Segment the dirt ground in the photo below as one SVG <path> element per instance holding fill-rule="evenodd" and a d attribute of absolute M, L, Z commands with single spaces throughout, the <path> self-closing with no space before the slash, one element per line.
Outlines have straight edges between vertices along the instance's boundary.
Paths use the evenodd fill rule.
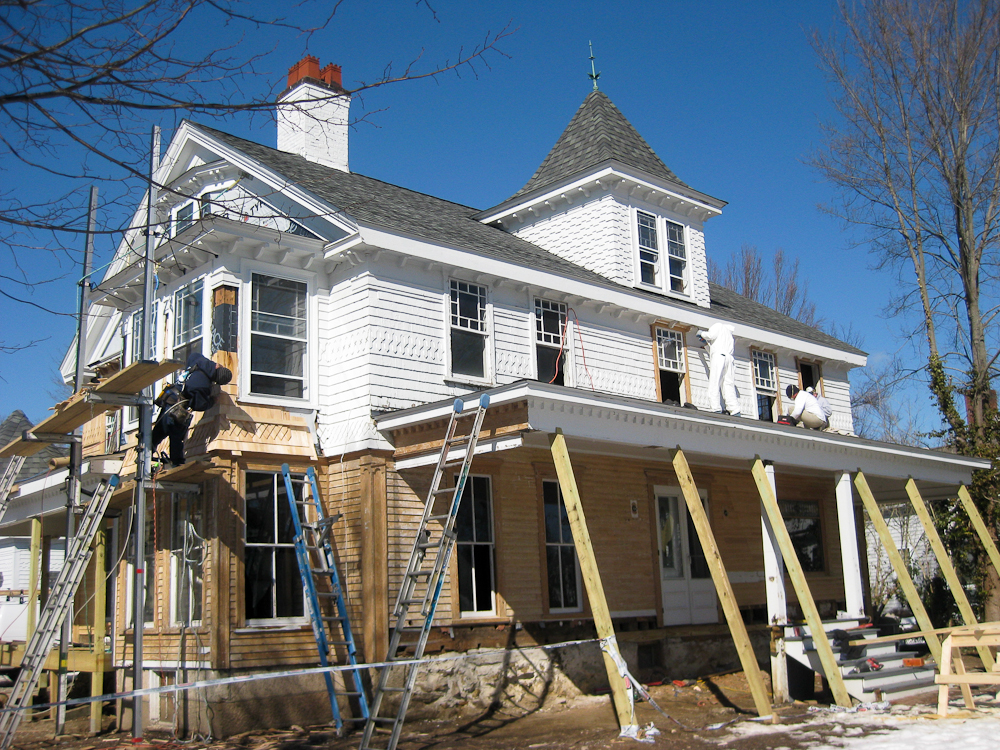
<path fill-rule="evenodd" d="M 679 686 L 669 683 L 649 687 L 650 695 L 663 714 L 644 701 L 635 705 L 639 725 L 654 724 L 660 733 L 647 739 L 651 746 L 679 750 L 705 750 L 722 746 L 736 750 L 767 750 L 775 747 L 797 750 L 847 736 L 862 736 L 875 732 L 894 731 L 879 724 L 859 720 L 860 714 L 838 714 L 809 710 L 816 702 L 791 704 L 776 710 L 777 724 L 750 721 L 755 717 L 752 699 L 743 673 L 730 673 Z M 503 708 L 468 717 L 406 722 L 399 750 L 549 750 L 598 750 L 644 745 L 631 739 L 619 738 L 616 718 L 609 695 L 557 701 L 528 714 L 507 713 Z M 115 750 L 118 746 L 144 750 L 345 750 L 359 746 L 360 732 L 356 730 L 339 739 L 330 726 L 320 726 L 250 732 L 225 739 L 206 742 L 179 741 L 164 733 L 150 732 L 141 744 L 133 743 L 129 735 L 112 731 L 98 737 L 86 737 L 86 709 L 76 710 L 79 716 L 66 723 L 70 734 L 54 739 L 51 721 L 22 722 L 14 746 L 23 750 Z M 931 717 L 935 692 L 893 705 L 892 715 Z M 707 727 L 725 723 L 720 729 Z"/>

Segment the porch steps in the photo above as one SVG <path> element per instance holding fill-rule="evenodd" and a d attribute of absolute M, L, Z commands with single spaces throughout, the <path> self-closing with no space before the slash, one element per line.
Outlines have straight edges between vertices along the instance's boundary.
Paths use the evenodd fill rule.
<path fill-rule="evenodd" d="M 843 658 L 836 643 L 831 644 L 848 693 L 854 698 L 862 702 L 877 700 L 893 700 L 936 690 L 934 682 L 937 667 L 931 662 L 919 667 L 907 667 L 903 665 L 903 659 L 919 657 L 918 652 L 899 650 L 895 642 L 884 642 L 861 646 L 862 654 L 853 658 Z M 786 626 L 785 646 L 788 657 L 816 673 L 823 674 L 823 670 L 808 626 Z M 859 628 L 859 620 L 823 621 L 824 629 L 828 635 L 835 630 L 845 630 L 852 641 L 875 639 L 880 635 L 876 627 Z M 861 671 L 869 659 L 874 659 L 883 666 L 878 671 Z"/>

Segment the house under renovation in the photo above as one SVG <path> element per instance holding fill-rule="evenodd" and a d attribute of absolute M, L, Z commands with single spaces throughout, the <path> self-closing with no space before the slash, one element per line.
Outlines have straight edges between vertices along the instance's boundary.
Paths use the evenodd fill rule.
<path fill-rule="evenodd" d="M 183 362 L 198 352 L 235 374 L 188 427 L 183 467 L 164 466 L 163 483 L 147 493 L 146 518 L 134 519 L 132 485 L 137 409 L 102 410 L 84 426 L 85 487 L 114 472 L 123 479 L 110 501 L 105 609 L 77 605 L 74 639 L 83 647 L 100 636 L 101 667 L 129 688 L 133 638 L 131 534 L 145 534 L 144 686 L 317 666 L 317 647 L 297 562 L 286 487 L 300 493 L 311 468 L 327 515 L 341 514 L 331 533 L 360 661 L 381 661 L 392 638 L 394 603 L 404 580 L 455 398 L 472 403 L 489 396 L 455 528 L 456 540 L 426 645 L 427 653 L 481 653 L 482 659 L 424 669 L 415 696 L 425 703 L 460 701 L 487 706 L 508 690 L 542 683 L 585 690 L 605 684 L 597 643 L 550 651 L 538 647 L 594 637 L 593 606 L 585 587 L 549 442 L 558 431 L 565 437 L 619 646 L 632 670 L 657 669 L 672 677 L 693 676 L 739 664 L 707 555 L 673 461 L 684 452 L 738 609 L 762 666 L 783 672 L 783 660 L 768 657 L 782 626 L 815 609 L 825 618 L 859 621 L 870 615 L 857 471 L 879 503 L 903 500 L 908 478 L 928 500 L 953 494 L 986 461 L 862 439 L 853 434 L 848 373 L 867 359 L 859 349 L 708 281 L 706 227 L 727 205 L 676 176 L 602 91 L 589 92 L 543 162 L 518 193 L 488 210 L 473 209 L 349 171 L 348 105 L 338 69 L 308 57 L 293 68 L 280 102 L 308 102 L 308 106 L 279 109 L 276 149 L 185 120 L 171 137 L 156 173 L 156 292 L 151 313 L 154 360 Z M 331 712 L 321 676 L 235 683 L 146 699 L 148 720 L 219 736 L 260 726 L 322 721 Z M 108 379 L 144 359 L 140 346 L 144 205 L 95 291 L 85 343 L 89 375 Z M 0 532 L 61 536 L 66 477 L 54 474 L 14 493 Z M 736 401 L 721 412 L 709 349 L 698 334 L 721 322 L 732 333 Z M 787 582 L 755 472 L 766 477 L 812 599 L 808 606 Z M 788 385 L 821 393 L 833 408 L 826 431 L 776 423 L 789 406 Z M 94 562 L 88 578 L 91 593 L 101 586 Z M 872 696 L 858 679 L 852 695 Z M 130 703 L 118 705 L 126 729 Z"/>

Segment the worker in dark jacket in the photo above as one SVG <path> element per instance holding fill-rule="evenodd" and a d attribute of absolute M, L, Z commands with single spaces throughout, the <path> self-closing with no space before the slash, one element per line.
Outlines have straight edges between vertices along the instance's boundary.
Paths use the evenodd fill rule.
<path fill-rule="evenodd" d="M 231 381 L 232 373 L 229 369 L 221 366 L 199 353 L 192 353 L 188 358 L 185 370 L 176 383 L 166 386 L 153 404 L 161 409 L 153 428 L 152 440 L 155 447 L 165 438 L 169 438 L 169 460 L 175 467 L 185 463 L 184 443 L 194 411 L 206 411 L 214 405 L 213 385 L 225 385 Z"/>

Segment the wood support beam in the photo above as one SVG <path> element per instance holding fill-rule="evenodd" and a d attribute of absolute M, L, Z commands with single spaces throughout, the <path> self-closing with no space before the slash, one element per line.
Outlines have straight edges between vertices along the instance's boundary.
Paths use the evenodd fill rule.
<path fill-rule="evenodd" d="M 974 503 L 966 487 L 963 485 L 958 488 L 958 497 L 970 519 L 999 577 L 1000 575 L 1000 552 L 985 523 Z"/>
<path fill-rule="evenodd" d="M 789 690 L 787 656 L 784 635 L 784 626 L 787 621 L 787 600 L 785 586 L 785 569 L 782 554 L 776 540 L 767 514 L 761 501 L 760 509 L 762 530 L 766 604 L 768 623 L 773 627 L 770 653 L 772 685 L 772 700 L 776 703 L 789 703 L 791 699 Z M 776 493 L 776 489 L 773 465 L 764 465 L 772 491 Z"/>
<path fill-rule="evenodd" d="M 864 506 L 885 550 L 894 571 L 897 577 L 897 581 L 921 631 L 932 632 L 934 627 L 916 589 L 907 567 L 904 563 L 886 522 L 862 472 L 858 471 L 854 479 L 854 483 Z M 936 662 L 941 665 L 941 642 L 935 635 L 925 636 L 926 644 Z"/>
<path fill-rule="evenodd" d="M 617 643 L 611 618 L 589 532 L 564 435 L 558 429 L 555 434 L 550 436 L 550 447 L 574 541 L 576 551 L 598 636 L 617 651 Z M 629 691 L 613 657 L 606 649 L 602 648 L 603 656 L 618 720 L 623 733 L 628 729 L 637 727 Z"/>
<path fill-rule="evenodd" d="M 906 483 L 905 488 L 914 509 L 936 558 L 943 576 L 955 600 L 965 625 L 974 625 L 978 623 L 965 591 L 932 519 L 928 509 L 921 496 L 914 480 L 910 478 Z M 977 650 L 984 665 L 988 671 L 992 669 L 995 661 L 988 647 L 979 644 Z"/>
<path fill-rule="evenodd" d="M 42 544 L 42 523 L 40 517 L 31 517 L 30 522 L 29 575 L 29 596 L 27 600 L 27 621 L 25 642 L 29 642 L 36 626 L 38 614 L 38 606 L 40 583 Z"/>
<path fill-rule="evenodd" d="M 93 647 L 95 669 L 91 674 L 91 697 L 103 696 L 104 676 L 106 655 L 105 651 L 107 586 L 106 569 L 106 532 L 102 529 L 97 531 L 93 544 L 94 550 L 92 558 L 94 569 L 93 624 Z M 90 703 L 90 733 L 96 735 L 102 731 L 103 702 L 98 701 Z"/>
<path fill-rule="evenodd" d="M 804 573 L 796 554 L 762 461 L 758 458 L 752 462 L 752 473 L 776 540 L 781 550 L 789 577 L 811 633 L 813 642 L 835 701 L 839 706 L 848 707 L 853 705 L 847 690 L 830 642 Z"/>
<path fill-rule="evenodd" d="M 685 455 L 679 446 L 673 453 L 672 462 L 689 514 L 699 538 L 717 592 L 759 715 L 763 717 L 771 714 L 771 703 L 753 649 L 706 512 Z"/>

